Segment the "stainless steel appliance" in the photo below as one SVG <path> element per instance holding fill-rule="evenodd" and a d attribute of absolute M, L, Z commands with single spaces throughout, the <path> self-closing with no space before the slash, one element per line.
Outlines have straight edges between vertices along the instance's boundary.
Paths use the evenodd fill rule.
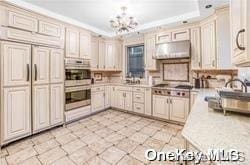
<path fill-rule="evenodd" d="M 71 59 L 65 59 L 65 85 L 66 87 L 83 85 L 87 85 L 91 84 L 91 79 L 90 66 L 90 62 L 89 60 Z"/>
<path fill-rule="evenodd" d="M 192 89 L 192 86 L 186 85 L 180 85 L 174 86 L 176 85 L 161 84 L 157 84 L 159 85 L 155 85 L 152 90 L 152 94 L 155 95 L 171 96 L 178 97 L 189 98 L 190 96 L 190 89 Z"/>
<path fill-rule="evenodd" d="M 188 41 L 182 41 L 174 42 L 164 43 L 156 45 L 156 54 L 155 58 L 160 60 L 161 59 L 168 59 L 185 58 L 190 58 L 190 41 L 186 40 Z"/>
<path fill-rule="evenodd" d="M 88 61 L 76 59 L 65 59 L 65 95 L 66 111 L 73 110 L 82 107 L 90 105 L 91 101 L 91 89 L 90 85 L 91 83 L 90 66 L 90 62 Z"/>

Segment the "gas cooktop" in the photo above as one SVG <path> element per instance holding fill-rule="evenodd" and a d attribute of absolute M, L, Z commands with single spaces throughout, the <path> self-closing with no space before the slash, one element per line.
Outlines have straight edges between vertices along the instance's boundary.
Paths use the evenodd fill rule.
<path fill-rule="evenodd" d="M 189 90 L 193 88 L 193 86 L 189 85 L 174 85 L 170 84 L 172 85 L 168 84 L 158 84 L 154 86 L 154 87 L 158 88 L 156 87 L 161 88 L 172 88 L 181 89 L 185 89 Z"/>

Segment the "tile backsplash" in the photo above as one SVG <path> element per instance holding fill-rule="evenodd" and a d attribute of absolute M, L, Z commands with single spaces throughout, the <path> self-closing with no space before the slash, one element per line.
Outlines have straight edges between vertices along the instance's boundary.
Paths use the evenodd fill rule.
<path fill-rule="evenodd" d="M 250 67 L 240 67 L 242 68 L 238 68 L 238 78 L 244 81 L 246 79 L 250 81 Z"/>

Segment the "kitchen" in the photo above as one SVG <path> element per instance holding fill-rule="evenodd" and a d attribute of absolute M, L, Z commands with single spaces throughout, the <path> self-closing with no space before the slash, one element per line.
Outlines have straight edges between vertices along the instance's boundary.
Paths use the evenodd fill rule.
<path fill-rule="evenodd" d="M 195 160 L 150 160 L 151 155 L 147 153 L 149 149 L 159 152 L 173 152 L 177 149 L 184 149 L 191 152 L 200 152 L 207 153 L 209 149 L 224 149 L 226 153 L 234 149 L 240 153 L 240 160 L 203 160 L 198 164 L 250 164 L 250 135 L 249 131 L 250 89 L 250 53 L 247 45 L 250 40 L 249 26 L 250 2 L 246 0 L 214 0 L 164 1 L 139 1 L 135 3 L 131 1 L 55 1 L 7 0 L 0 2 L 0 9 L 1 91 L 0 163 L 4 164 L 194 164 Z M 96 15 L 96 8 L 100 13 Z"/>

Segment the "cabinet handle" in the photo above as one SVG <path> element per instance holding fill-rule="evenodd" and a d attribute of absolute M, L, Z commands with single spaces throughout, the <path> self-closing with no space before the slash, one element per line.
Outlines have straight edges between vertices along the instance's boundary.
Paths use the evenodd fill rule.
<path fill-rule="evenodd" d="M 201 67 L 201 62 L 198 63 L 199 67 Z"/>
<path fill-rule="evenodd" d="M 244 46 L 240 46 L 239 41 L 239 36 L 240 34 L 245 32 L 245 29 L 242 29 L 237 33 L 236 38 L 236 43 L 237 47 L 241 50 L 245 50 L 245 47 Z"/>
<path fill-rule="evenodd" d="M 103 93 L 103 97 L 105 97 L 105 93 Z"/>
<path fill-rule="evenodd" d="M 170 104 L 172 104 L 172 99 L 170 99 Z"/>
<path fill-rule="evenodd" d="M 27 81 L 29 81 L 30 73 L 30 71 L 29 64 L 25 65 L 27 66 Z"/>
<path fill-rule="evenodd" d="M 37 64 L 34 64 L 35 74 L 35 81 L 37 81 Z"/>
<path fill-rule="evenodd" d="M 214 68 L 215 64 L 215 60 L 212 61 L 212 65 Z"/>
<path fill-rule="evenodd" d="M 97 63 L 96 67 L 99 68 L 98 64 Z"/>
<path fill-rule="evenodd" d="M 169 99 L 166 100 L 168 105 L 169 102 Z"/>

